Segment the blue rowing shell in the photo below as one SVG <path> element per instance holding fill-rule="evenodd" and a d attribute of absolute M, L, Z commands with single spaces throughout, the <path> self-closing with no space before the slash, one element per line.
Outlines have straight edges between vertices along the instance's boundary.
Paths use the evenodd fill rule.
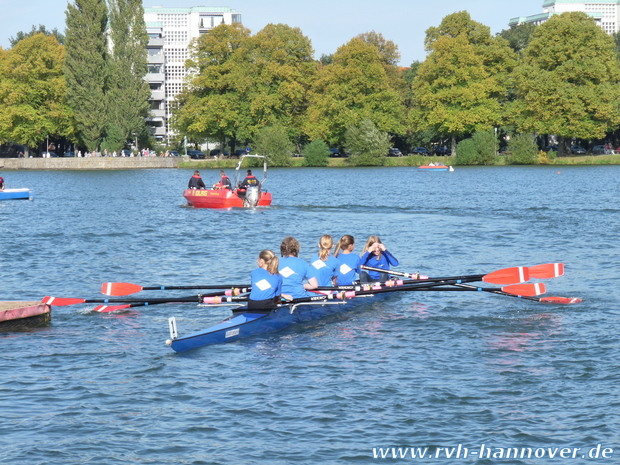
<path fill-rule="evenodd" d="M 294 324 L 317 320 L 329 315 L 353 309 L 359 301 L 368 301 L 364 298 L 357 298 L 352 301 L 324 302 L 308 304 L 284 305 L 277 308 L 268 313 L 254 313 L 248 312 L 238 313 L 209 328 L 181 337 L 165 341 L 175 352 L 182 352 L 207 345 L 231 342 L 239 339 L 276 332 Z M 380 296 L 373 296 L 374 301 Z"/>

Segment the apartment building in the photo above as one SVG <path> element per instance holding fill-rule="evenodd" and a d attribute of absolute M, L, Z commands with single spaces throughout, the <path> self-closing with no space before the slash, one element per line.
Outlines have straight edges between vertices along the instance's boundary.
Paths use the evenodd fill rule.
<path fill-rule="evenodd" d="M 241 14 L 227 7 L 208 7 L 200 6 L 188 8 L 168 8 L 160 7 L 146 8 L 144 16 L 148 34 L 150 38 L 147 48 L 148 52 L 148 73 L 145 78 L 149 84 L 151 91 L 151 116 L 148 122 L 151 127 L 151 133 L 158 141 L 167 141 L 170 134 L 169 121 L 171 110 L 171 103 L 181 91 L 187 74 L 185 67 L 185 62 L 189 57 L 189 46 L 191 41 L 221 24 L 241 23 Z"/>
<path fill-rule="evenodd" d="M 620 24 L 620 0 L 545 0 L 542 6 L 544 11 L 539 14 L 523 17 L 512 18 L 509 22 L 510 26 L 526 23 L 541 24 L 555 14 L 577 11 L 584 12 L 593 18 L 599 26 L 609 34 L 618 32 Z"/>

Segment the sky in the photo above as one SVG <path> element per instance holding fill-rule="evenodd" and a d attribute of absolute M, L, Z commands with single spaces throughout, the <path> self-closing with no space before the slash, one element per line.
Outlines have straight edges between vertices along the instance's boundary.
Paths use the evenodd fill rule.
<path fill-rule="evenodd" d="M 385 39 L 393 41 L 398 47 L 401 57 L 400 66 L 409 66 L 412 62 L 425 60 L 424 41 L 426 28 L 439 25 L 443 17 L 458 11 L 467 10 L 473 19 L 491 28 L 491 33 L 496 34 L 507 28 L 511 18 L 542 13 L 542 0 L 436 0 L 431 3 L 426 0 L 264 0 L 227 0 L 223 1 L 199 0 L 142 0 L 145 8 L 157 6 L 168 7 L 219 6 L 230 7 L 241 14 L 243 24 L 255 34 L 269 23 L 281 23 L 300 28 L 303 34 L 311 40 L 317 60 L 323 55 L 333 54 L 340 47 L 359 34 L 372 31 L 382 34 Z M 56 28 L 64 32 L 67 0 L 0 0 L 0 47 L 10 48 L 9 39 L 20 31 L 29 32 L 33 25 L 43 24 L 49 30 Z"/>

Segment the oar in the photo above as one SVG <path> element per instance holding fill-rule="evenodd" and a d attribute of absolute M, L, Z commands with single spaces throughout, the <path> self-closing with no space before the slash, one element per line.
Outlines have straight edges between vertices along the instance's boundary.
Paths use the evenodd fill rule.
<path fill-rule="evenodd" d="M 145 290 L 172 290 L 217 289 L 222 289 L 229 288 L 233 289 L 240 288 L 250 288 L 251 284 L 232 284 L 210 285 L 199 285 L 177 286 L 141 286 L 136 284 L 119 282 L 102 283 L 101 294 L 113 296 L 121 296 L 136 293 Z"/>
<path fill-rule="evenodd" d="M 511 284 L 523 282 L 529 280 L 529 273 L 527 267 L 513 267 L 501 269 L 490 273 L 484 274 L 443 277 L 423 277 L 418 274 L 407 273 L 361 265 L 362 269 L 408 278 L 413 280 L 426 282 L 450 280 L 458 280 L 471 282 L 478 281 L 482 281 L 494 284 Z"/>
<path fill-rule="evenodd" d="M 71 298 L 66 298 L 46 296 L 42 301 L 44 303 L 51 306 L 65 306 L 84 303 L 122 303 L 127 304 L 148 302 L 147 304 L 175 302 L 201 302 L 200 295 L 193 295 L 193 296 L 174 298 L 163 298 L 144 300 L 146 299 L 93 299 Z"/>

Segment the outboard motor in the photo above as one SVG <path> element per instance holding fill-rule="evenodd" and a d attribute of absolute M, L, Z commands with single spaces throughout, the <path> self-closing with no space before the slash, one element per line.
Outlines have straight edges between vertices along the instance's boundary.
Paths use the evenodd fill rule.
<path fill-rule="evenodd" d="M 244 207 L 254 207 L 258 204 L 260 192 L 259 187 L 255 186 L 250 186 L 252 187 L 247 187 L 245 196 L 244 201 Z"/>

